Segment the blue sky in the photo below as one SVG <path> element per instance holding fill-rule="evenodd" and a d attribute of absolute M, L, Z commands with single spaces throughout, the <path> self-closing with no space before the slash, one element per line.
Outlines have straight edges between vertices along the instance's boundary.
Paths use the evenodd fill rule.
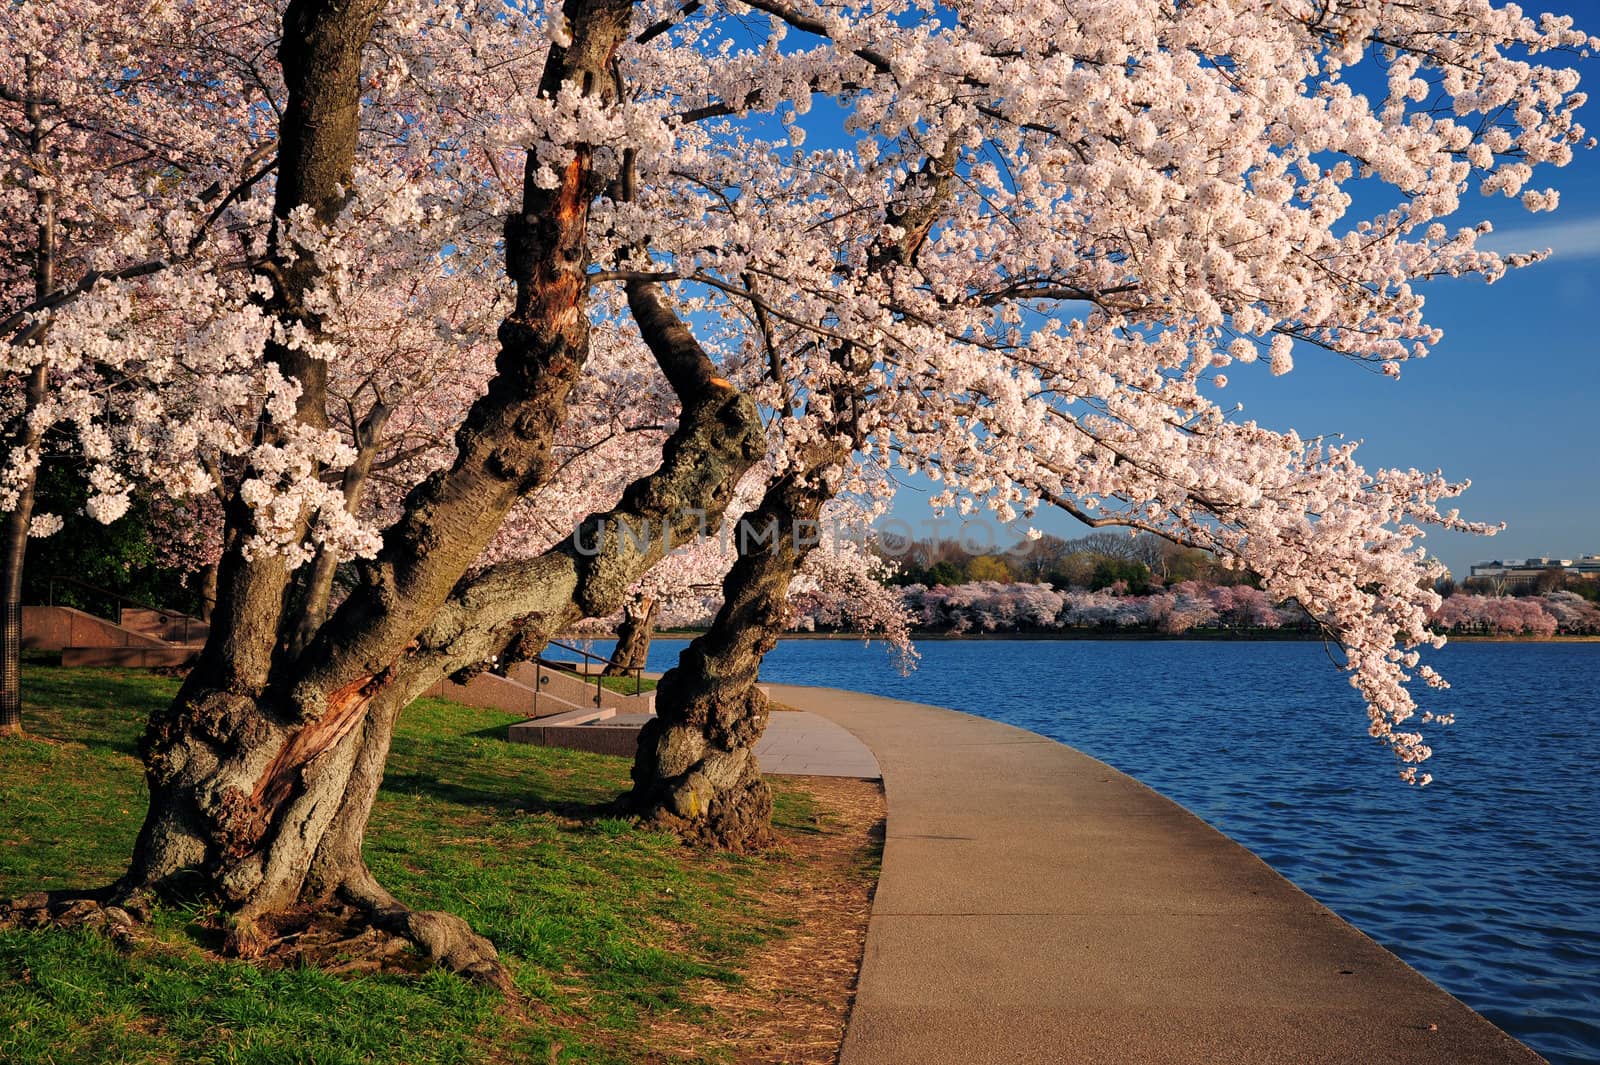
<path fill-rule="evenodd" d="M 1434 532 L 1426 544 L 1460 578 L 1473 561 L 1543 555 L 1568 558 L 1600 551 L 1600 150 L 1579 150 L 1572 166 L 1537 172 L 1531 188 L 1558 187 L 1563 199 L 1556 213 L 1529 214 L 1515 201 L 1468 194 L 1458 222 L 1487 218 L 1496 226 L 1491 246 L 1500 251 L 1553 249 L 1549 260 L 1515 272 L 1491 286 L 1474 279 L 1437 281 L 1425 286 L 1429 319 L 1446 334 L 1428 359 L 1406 364 L 1399 382 L 1300 346 L 1294 372 L 1278 379 L 1262 374 L 1232 374 L 1227 393 L 1245 406 L 1244 415 L 1278 429 L 1293 427 L 1305 436 L 1336 432 L 1360 441 L 1363 464 L 1441 469 L 1450 477 L 1474 482 L 1457 504 L 1466 518 L 1507 524 L 1493 539 Z M 1584 89 L 1594 97 L 1581 116 L 1591 135 L 1600 134 L 1600 58 L 1580 61 Z M 1031 524 L 1067 538 L 1089 530 L 1061 512 L 1041 512 Z M 894 512 L 917 527 L 928 514 L 916 485 L 907 485 Z M 1550 6 L 1565 10 L 1600 26 L 1600 3 L 1567 0 Z"/>

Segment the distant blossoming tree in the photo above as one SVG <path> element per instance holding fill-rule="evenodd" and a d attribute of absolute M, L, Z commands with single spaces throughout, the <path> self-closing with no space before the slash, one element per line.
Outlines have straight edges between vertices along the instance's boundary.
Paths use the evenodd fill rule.
<path fill-rule="evenodd" d="M 14 535 L 42 432 L 68 432 L 90 468 L 91 513 L 113 518 L 134 486 L 190 497 L 222 486 L 227 498 L 210 641 L 171 708 L 153 716 L 141 746 L 152 797 L 127 875 L 103 898 L 129 904 L 178 875 L 197 875 L 228 917 L 227 947 L 259 951 L 288 918 L 340 906 L 417 942 L 429 958 L 491 981 L 504 980 L 492 946 L 447 914 L 414 914 L 372 877 L 360 846 L 398 712 L 440 677 L 515 649 L 524 653 L 582 617 L 611 615 L 640 578 L 699 525 L 716 526 L 750 468 L 771 462 L 710 627 L 661 685 L 634 770 L 635 808 L 657 823 L 734 848 L 766 836 L 771 799 L 752 752 L 768 709 L 754 682 L 814 539 L 805 535 L 839 494 L 891 484 L 890 470 L 922 472 L 941 483 L 936 505 L 993 508 L 1005 519 L 1043 504 L 1203 548 L 1258 573 L 1273 600 L 1296 599 L 1342 647 L 1375 736 L 1391 746 L 1409 780 L 1427 754 L 1406 684 L 1442 682 L 1418 657 L 1439 568 L 1417 546 L 1423 526 L 1476 529 L 1436 504 L 1459 491 L 1438 473 L 1362 469 L 1351 447 L 1239 421 L 1217 400 L 1230 375 L 1290 372 L 1296 357 L 1342 357 L 1394 374 L 1437 342 L 1415 284 L 1441 274 L 1496 278 L 1508 262 L 1475 246 L 1485 227 L 1448 227 L 1470 188 L 1554 208 L 1557 194 L 1530 184 L 1538 165 L 1562 165 L 1582 141 L 1576 75 L 1544 54 L 1596 44 L 1556 17 L 1531 18 L 1485 0 L 292 0 L 257 18 L 252 5 L 69 0 L 4 5 L 1 83 L 9 436 L 0 490 Z M 562 429 L 615 418 L 628 388 L 590 389 L 601 363 L 653 383 L 670 408 L 631 482 L 590 512 L 542 522 L 541 491 L 560 474 Z M 428 381 L 415 409 L 435 412 L 439 460 L 393 466 L 390 504 L 364 515 L 348 487 L 391 430 L 390 385 Z M 355 560 L 359 578 L 340 603 L 315 606 L 326 568 Z M 103 131 L 137 127 L 139 165 L 111 164 Z M 70 272 L 61 263 L 68 197 L 85 255 Z M 1118 623 L 1126 596 L 1068 606 Z M 544 542 L 499 539 L 509 518 Z M 150 33 L 96 38 L 96 27 L 150 27 Z M 240 40 L 241 67 L 209 45 Z"/>

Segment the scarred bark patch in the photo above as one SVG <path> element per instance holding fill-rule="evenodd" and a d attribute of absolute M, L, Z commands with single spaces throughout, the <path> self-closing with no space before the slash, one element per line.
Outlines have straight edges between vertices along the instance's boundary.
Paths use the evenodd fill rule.
<path fill-rule="evenodd" d="M 229 787 L 219 790 L 212 818 L 215 828 L 216 844 L 222 855 L 234 859 L 243 858 L 255 850 L 266 833 L 269 821 L 262 804 L 241 789 Z"/>
<path fill-rule="evenodd" d="M 265 810 L 274 810 L 290 795 L 299 771 L 318 756 L 334 747 L 358 725 L 371 701 L 388 682 L 392 672 L 386 669 L 374 676 L 357 680 L 329 694 L 323 713 L 295 733 L 274 758 L 256 785 L 253 800 Z"/>

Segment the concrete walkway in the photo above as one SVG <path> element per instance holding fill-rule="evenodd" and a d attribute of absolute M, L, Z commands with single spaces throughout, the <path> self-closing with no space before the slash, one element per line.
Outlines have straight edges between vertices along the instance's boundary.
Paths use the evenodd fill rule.
<path fill-rule="evenodd" d="M 831 776 L 877 779 L 881 776 L 878 764 L 871 750 L 852 733 L 826 716 L 798 711 L 776 711 L 770 715 L 768 725 L 754 750 L 762 770 L 765 774 Z"/>
<path fill-rule="evenodd" d="M 857 737 L 827 717 L 801 711 L 774 711 L 754 751 L 765 774 L 850 777 L 878 779 L 881 775 L 874 755 Z M 508 727 L 507 738 L 512 741 L 563 747 L 632 758 L 637 748 L 639 731 L 654 714 L 621 712 L 611 707 L 577 710 L 570 713 L 525 721 Z"/>
<path fill-rule="evenodd" d="M 842 1052 L 842 1065 L 1155 1065 L 1412 1065 L 1540 1062 L 1538 1057 L 1188 812 L 1106 765 L 1036 734 L 952 711 L 836 690 L 772 685 L 774 698 L 842 724 L 872 748 L 882 769 L 888 804 L 887 840 L 860 981 Z"/>

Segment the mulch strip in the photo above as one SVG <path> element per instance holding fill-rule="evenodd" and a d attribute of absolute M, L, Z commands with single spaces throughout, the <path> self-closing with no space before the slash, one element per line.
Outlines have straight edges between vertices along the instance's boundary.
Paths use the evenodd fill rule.
<path fill-rule="evenodd" d="M 743 983 L 733 988 L 707 979 L 689 988 L 687 997 L 710 1013 L 689 1017 L 667 1016 L 654 1021 L 646 1043 L 664 1060 L 707 1057 L 746 1065 L 832 1063 L 837 1060 L 859 974 L 883 836 L 885 805 L 880 782 L 834 777 L 785 777 L 814 798 L 818 822 L 829 831 L 783 830 L 779 846 L 783 867 L 766 891 L 764 901 L 775 919 L 795 922 L 785 935 L 754 952 L 740 967 Z"/>

